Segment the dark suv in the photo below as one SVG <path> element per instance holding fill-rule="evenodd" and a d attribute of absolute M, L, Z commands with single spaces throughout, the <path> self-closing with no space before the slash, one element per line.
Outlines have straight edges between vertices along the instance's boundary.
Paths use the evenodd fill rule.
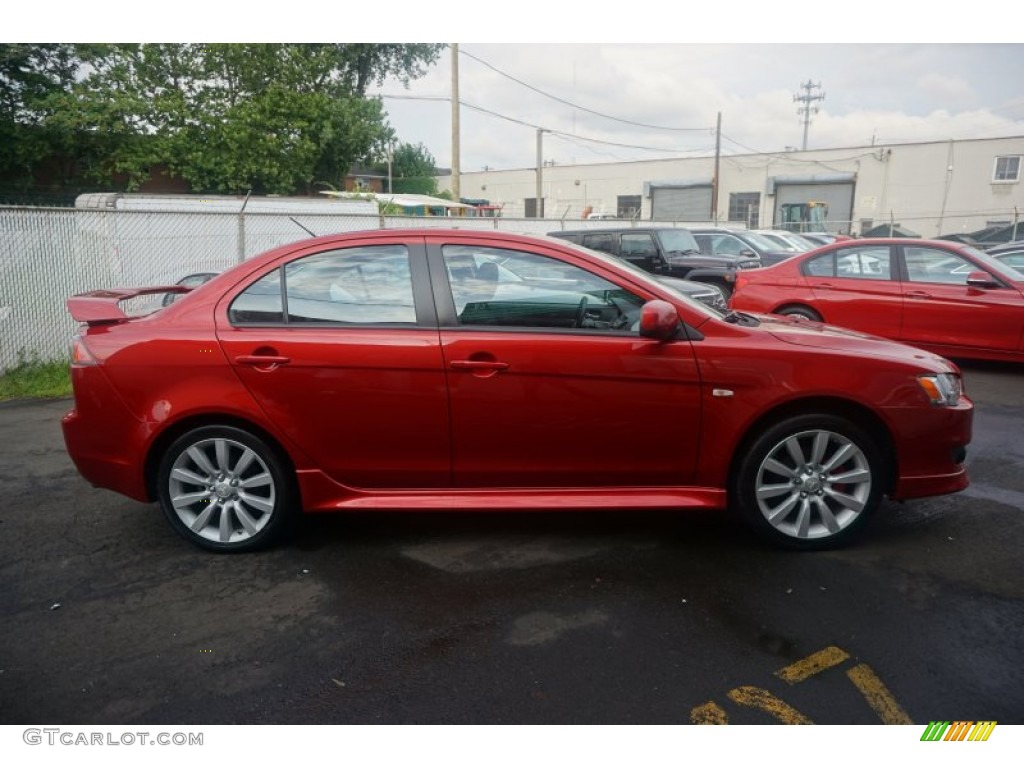
<path fill-rule="evenodd" d="M 731 293 L 737 269 L 761 267 L 761 263 L 756 257 L 721 255 L 702 255 L 697 242 L 689 230 L 681 228 L 629 227 L 625 228 L 607 228 L 549 232 L 550 236 L 565 239 L 591 249 L 604 252 L 620 258 L 648 272 L 715 285 L 727 296 Z"/>

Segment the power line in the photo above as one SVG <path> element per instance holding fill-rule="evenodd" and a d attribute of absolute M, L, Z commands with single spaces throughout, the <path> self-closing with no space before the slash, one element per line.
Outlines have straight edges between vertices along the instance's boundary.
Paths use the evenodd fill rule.
<path fill-rule="evenodd" d="M 634 126 L 663 131 L 686 132 L 693 132 L 712 131 L 710 127 L 689 128 L 660 126 L 624 119 L 602 113 L 573 103 L 535 87 L 501 70 L 489 63 L 465 50 L 460 48 L 459 53 L 476 61 L 504 77 L 528 89 L 548 98 L 581 111 L 606 119 Z"/>
<path fill-rule="evenodd" d="M 664 153 L 679 154 L 694 152 L 699 150 L 677 150 L 661 147 L 653 147 L 615 142 L 587 137 L 552 129 L 493 111 L 470 103 L 460 99 L 460 105 L 481 113 L 526 127 L 571 140 L 576 140 L 616 147 Z M 450 102 L 450 97 L 444 96 L 421 96 L 380 94 L 380 98 Z"/>

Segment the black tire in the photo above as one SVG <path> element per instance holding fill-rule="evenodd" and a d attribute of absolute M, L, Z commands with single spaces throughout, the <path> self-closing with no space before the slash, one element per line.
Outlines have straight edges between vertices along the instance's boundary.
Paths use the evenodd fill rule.
<path fill-rule="evenodd" d="M 774 313 L 785 316 L 793 316 L 802 317 L 815 322 L 822 322 L 824 318 L 817 312 L 809 307 L 801 305 L 796 305 L 781 308 Z"/>
<path fill-rule="evenodd" d="M 844 546 L 857 537 L 881 503 L 886 477 L 881 451 L 870 435 L 846 419 L 827 414 L 809 414 L 789 418 L 768 428 L 749 444 L 736 469 L 730 490 L 730 498 L 737 512 L 759 535 L 784 548 L 800 550 L 818 550 Z"/>
<path fill-rule="evenodd" d="M 245 552 L 265 547 L 279 540 L 286 532 L 295 518 L 298 498 L 292 471 L 266 442 L 245 430 L 228 426 L 205 426 L 190 431 L 174 441 L 162 457 L 158 472 L 157 487 L 160 506 L 171 525 L 180 535 L 199 547 L 216 552 Z"/>

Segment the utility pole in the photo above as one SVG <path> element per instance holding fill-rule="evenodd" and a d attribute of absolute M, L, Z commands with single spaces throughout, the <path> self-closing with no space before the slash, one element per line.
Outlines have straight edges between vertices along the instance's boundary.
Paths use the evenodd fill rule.
<path fill-rule="evenodd" d="M 717 216 L 719 196 L 720 149 L 721 135 L 721 111 L 717 116 L 714 173 L 712 183 L 711 220 L 717 224 Z"/>
<path fill-rule="evenodd" d="M 389 142 L 386 153 L 388 170 L 387 189 L 388 194 L 392 194 L 393 166 L 393 152 L 394 148 L 393 143 Z"/>
<path fill-rule="evenodd" d="M 544 218 L 544 206 L 542 185 L 543 163 L 543 135 L 544 129 L 538 128 L 537 133 L 536 145 L 537 151 L 536 184 L 535 218 Z"/>
<path fill-rule="evenodd" d="M 451 44 L 451 63 L 452 91 L 451 98 L 452 120 L 452 193 L 455 203 L 461 202 L 460 174 L 460 115 L 459 92 L 458 57 L 458 44 Z"/>
<path fill-rule="evenodd" d="M 801 85 L 802 94 L 794 94 L 793 101 L 803 104 L 798 109 L 797 114 L 803 117 L 803 139 L 802 150 L 807 151 L 808 129 L 811 114 L 817 114 L 820 110 L 815 106 L 810 106 L 817 101 L 824 101 L 826 93 L 812 94 L 812 90 L 820 90 L 822 86 L 820 82 L 816 84 L 809 80 Z"/>

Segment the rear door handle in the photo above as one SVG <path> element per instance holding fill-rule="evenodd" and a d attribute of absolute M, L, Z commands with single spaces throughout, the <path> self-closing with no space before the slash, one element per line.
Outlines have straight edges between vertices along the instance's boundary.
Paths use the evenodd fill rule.
<path fill-rule="evenodd" d="M 822 283 L 812 284 L 812 289 L 834 289 L 834 285 L 826 282 Z"/>
<path fill-rule="evenodd" d="M 504 362 L 489 360 L 455 360 L 451 362 L 452 369 L 477 370 L 486 370 L 499 371 L 509 369 L 509 364 Z"/>
<path fill-rule="evenodd" d="M 273 355 L 243 355 L 235 357 L 235 362 L 241 365 L 249 365 L 257 367 L 275 367 L 289 364 L 291 361 L 289 357 Z"/>

